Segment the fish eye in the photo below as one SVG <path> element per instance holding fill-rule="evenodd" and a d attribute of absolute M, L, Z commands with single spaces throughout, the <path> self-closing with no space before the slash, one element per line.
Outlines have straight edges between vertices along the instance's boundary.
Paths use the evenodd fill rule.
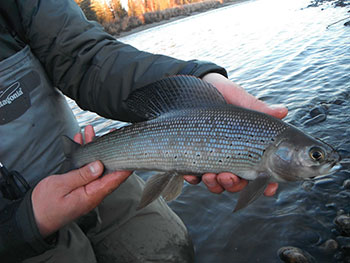
<path fill-rule="evenodd" d="M 321 162 L 323 161 L 325 157 L 325 153 L 324 152 L 321 148 L 318 147 L 314 147 L 310 149 L 309 154 L 310 158 L 314 161 Z"/>

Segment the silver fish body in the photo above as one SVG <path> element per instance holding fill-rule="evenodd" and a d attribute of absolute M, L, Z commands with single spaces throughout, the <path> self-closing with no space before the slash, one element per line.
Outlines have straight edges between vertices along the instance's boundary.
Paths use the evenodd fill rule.
<path fill-rule="evenodd" d="M 258 112 L 223 103 L 211 105 L 197 105 L 193 107 L 166 110 L 148 120 L 131 124 L 101 137 L 88 144 L 67 152 L 74 167 L 79 167 L 96 160 L 100 160 L 107 170 L 140 170 L 163 171 L 168 179 L 163 180 L 157 175 L 150 180 L 149 187 L 145 189 L 147 201 L 141 201 L 143 207 L 155 199 L 154 188 L 164 188 L 171 183 L 171 177 L 176 178 L 185 174 L 201 175 L 207 173 L 231 172 L 245 179 L 258 182 L 251 185 L 250 189 L 254 194 L 248 193 L 240 206 L 245 206 L 256 199 L 255 192 L 261 192 L 269 181 L 292 181 L 310 178 L 327 173 L 339 160 L 339 155 L 331 146 L 307 135 L 296 128 L 274 117 Z M 173 197 L 181 191 L 182 185 L 174 189 L 167 189 L 169 193 L 165 193 L 158 189 L 156 195 L 160 194 Z M 182 181 L 177 179 L 177 183 Z"/>
<path fill-rule="evenodd" d="M 247 172 L 258 168 L 262 164 L 265 151 L 271 146 L 282 132 L 291 127 L 276 119 L 270 118 L 266 115 L 262 115 L 235 107 L 221 107 L 188 109 L 176 111 L 163 115 L 159 118 L 143 122 L 136 123 L 122 128 L 99 138 L 95 141 L 80 148 L 75 152 L 73 162 L 77 168 L 95 160 L 101 160 L 108 170 L 139 170 L 172 171 L 184 174 L 201 174 L 211 172 L 215 173 L 224 172 L 231 172 L 249 180 L 254 180 L 255 176 L 250 176 Z"/>

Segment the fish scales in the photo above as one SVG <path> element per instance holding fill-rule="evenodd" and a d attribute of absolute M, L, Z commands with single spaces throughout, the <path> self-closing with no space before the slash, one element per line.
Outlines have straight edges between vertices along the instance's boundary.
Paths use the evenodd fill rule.
<path fill-rule="evenodd" d="M 238 173 L 243 169 L 248 169 L 259 163 L 265 150 L 278 134 L 288 127 L 282 123 L 268 118 L 264 120 L 250 112 L 242 111 L 238 108 L 217 107 L 197 109 L 189 109 L 174 111 L 152 120 L 124 127 L 114 132 L 112 136 L 104 136 L 98 139 L 100 143 L 91 145 L 92 149 L 87 145 L 76 154 L 82 165 L 96 159 L 102 160 L 107 169 L 114 170 L 132 170 L 139 169 L 148 170 L 175 171 L 184 173 L 196 173 L 226 171 Z"/>

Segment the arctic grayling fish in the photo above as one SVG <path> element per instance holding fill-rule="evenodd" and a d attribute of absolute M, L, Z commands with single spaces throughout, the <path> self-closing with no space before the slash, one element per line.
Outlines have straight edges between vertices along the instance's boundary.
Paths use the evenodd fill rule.
<path fill-rule="evenodd" d="M 190 174 L 200 176 L 204 173 L 230 172 L 250 181 L 241 194 L 234 211 L 243 208 L 258 198 L 263 192 L 270 181 L 290 181 L 301 180 L 327 174 L 340 158 L 338 153 L 330 146 L 306 134 L 294 127 L 274 117 L 258 112 L 227 104 L 215 87 L 197 78 L 190 76 L 173 76 L 156 82 L 133 92 L 127 100 L 127 106 L 143 120 L 124 127 L 98 138 L 92 142 L 82 146 L 65 137 L 64 142 L 65 153 L 71 169 L 80 167 L 95 160 L 100 160 L 107 170 L 142 170 L 161 171 L 147 181 L 139 206 L 143 208 L 161 195 L 168 201 L 174 199 L 181 193 L 183 185 L 183 175 Z"/>

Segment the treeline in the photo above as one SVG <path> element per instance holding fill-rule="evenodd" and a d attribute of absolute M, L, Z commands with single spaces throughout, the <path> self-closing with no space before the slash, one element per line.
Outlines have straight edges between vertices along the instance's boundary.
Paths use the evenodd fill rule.
<path fill-rule="evenodd" d="M 88 19 L 97 21 L 103 25 L 106 31 L 114 35 L 118 35 L 121 31 L 126 31 L 144 24 L 148 24 L 165 20 L 178 16 L 191 14 L 191 13 L 205 10 L 216 7 L 226 2 L 231 2 L 236 0 L 128 0 L 128 4 L 127 11 L 121 4 L 120 0 L 112 0 L 108 1 L 104 0 L 75 0 L 82 9 Z"/>

